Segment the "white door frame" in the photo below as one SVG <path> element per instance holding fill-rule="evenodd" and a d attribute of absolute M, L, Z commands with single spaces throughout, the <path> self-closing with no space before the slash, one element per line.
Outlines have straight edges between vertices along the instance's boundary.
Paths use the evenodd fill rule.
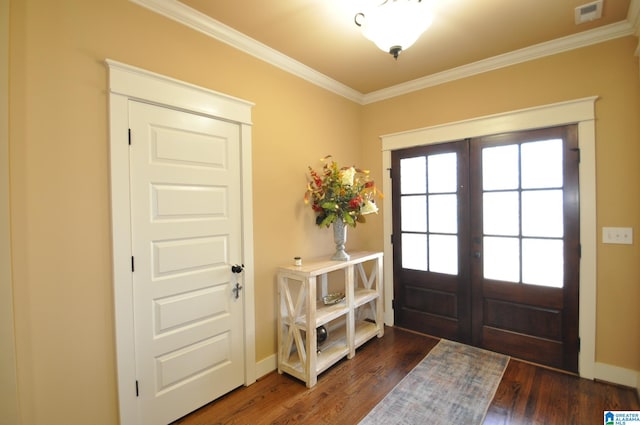
<path fill-rule="evenodd" d="M 121 425 L 136 424 L 141 420 L 136 396 L 135 347 L 131 261 L 132 251 L 130 220 L 128 122 L 128 104 L 131 99 L 238 123 L 240 129 L 242 208 L 242 261 L 245 266 L 244 279 L 244 341 L 245 357 L 244 362 L 245 386 L 256 381 L 253 234 L 251 131 L 251 113 L 252 103 L 107 59 L 106 63 L 109 69 L 110 161 L 113 275 L 119 408 Z"/>
<path fill-rule="evenodd" d="M 595 103 L 597 96 L 514 111 L 382 136 L 382 166 L 384 171 L 391 167 L 391 151 L 416 146 L 446 142 L 494 134 L 577 123 L 580 154 L 579 180 L 580 194 L 580 239 L 581 245 L 579 309 L 579 333 L 581 344 L 579 355 L 579 375 L 589 379 L 595 378 L 596 296 L 596 192 L 595 169 Z M 395 321 L 392 307 L 393 293 L 393 248 L 389 238 L 384 238 L 385 282 L 392 282 L 385 286 L 385 323 L 391 325 Z M 390 195 L 384 197 L 384 235 L 392 235 L 392 199 L 391 180 L 388 172 L 383 172 L 383 192 Z"/>

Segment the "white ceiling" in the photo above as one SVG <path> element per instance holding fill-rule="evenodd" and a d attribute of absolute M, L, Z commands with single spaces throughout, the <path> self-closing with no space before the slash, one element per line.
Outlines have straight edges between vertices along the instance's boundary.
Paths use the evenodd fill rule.
<path fill-rule="evenodd" d="M 362 9 L 362 3 L 379 0 L 131 0 L 220 40 L 342 95 L 362 103 L 367 103 L 445 81 L 606 40 L 638 33 L 638 16 L 640 12 L 640 0 L 604 0 L 602 18 L 576 26 L 574 16 L 576 7 L 586 4 L 592 0 L 431 0 L 435 5 L 434 23 L 412 47 L 402 52 L 397 61 L 363 37 L 354 21 L 355 13 Z"/>

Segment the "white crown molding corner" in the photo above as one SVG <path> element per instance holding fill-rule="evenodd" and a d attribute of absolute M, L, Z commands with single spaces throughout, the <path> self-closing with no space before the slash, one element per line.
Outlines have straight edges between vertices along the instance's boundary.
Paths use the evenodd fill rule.
<path fill-rule="evenodd" d="M 444 71 L 373 92 L 364 95 L 363 104 L 372 103 L 410 93 L 415 91 L 494 70 L 556 54 L 618 38 L 633 34 L 633 28 L 629 20 L 613 24 L 592 30 L 542 43 Z"/>
<path fill-rule="evenodd" d="M 313 84 L 360 104 L 362 103 L 363 94 L 305 65 L 214 19 L 183 4 L 177 0 L 130 0 L 131 2 L 146 8 L 191 28 L 290 73 L 299 77 Z"/>
<path fill-rule="evenodd" d="M 626 20 L 624 21 L 532 46 L 441 72 L 365 94 L 359 92 L 343 84 L 220 22 L 185 5 L 177 0 L 129 0 L 132 2 L 178 22 L 301 78 L 318 86 L 362 105 L 373 103 L 413 92 L 415 91 L 520 63 L 630 35 L 640 36 L 640 0 L 631 0 Z M 635 54 L 640 56 L 640 43 Z"/>

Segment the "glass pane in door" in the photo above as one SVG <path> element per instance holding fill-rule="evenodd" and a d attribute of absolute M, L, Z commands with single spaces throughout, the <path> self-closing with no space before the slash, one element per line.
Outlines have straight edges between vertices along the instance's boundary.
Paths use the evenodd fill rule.
<path fill-rule="evenodd" d="M 560 239 L 563 235 L 563 190 L 540 190 L 538 191 L 523 191 L 522 196 L 522 232 L 523 236 L 555 237 Z"/>
<path fill-rule="evenodd" d="M 484 148 L 482 152 L 482 185 L 484 190 L 496 190 L 515 189 L 519 187 L 519 152 L 518 145 L 503 146 Z"/>
<path fill-rule="evenodd" d="M 519 239 L 514 237 L 483 237 L 483 262 L 484 278 L 489 279 L 512 282 L 520 282 L 520 257 L 519 253 L 520 249 L 519 243 Z"/>
<path fill-rule="evenodd" d="M 445 233 L 455 234 L 457 231 L 457 196 L 454 194 L 448 194 L 444 195 L 429 195 L 428 202 L 429 213 L 428 217 L 429 229 L 430 232 Z"/>
<path fill-rule="evenodd" d="M 429 261 L 430 271 L 435 272 L 453 275 L 457 275 L 458 271 L 458 239 L 456 235 L 439 235 L 433 234 L 429 236 L 429 250 L 430 254 Z"/>
<path fill-rule="evenodd" d="M 524 238 L 522 242 L 523 274 L 522 283 L 561 288 L 563 287 L 563 270 L 564 266 L 563 253 L 563 240 L 558 240 Z"/>
<path fill-rule="evenodd" d="M 539 141 L 524 143 L 521 145 L 522 157 L 522 189 L 537 188 L 554 188 L 562 187 L 563 183 L 563 143 L 561 139 L 553 139 L 551 140 Z"/>
<path fill-rule="evenodd" d="M 519 193 L 516 191 L 509 191 L 505 192 L 485 192 L 483 195 L 483 226 L 485 234 L 508 236 L 515 236 L 519 235 L 520 221 L 520 212 Z"/>
<path fill-rule="evenodd" d="M 402 268 L 415 270 L 426 271 L 428 270 L 427 256 L 427 235 L 425 234 L 403 233 L 401 241 L 403 254 L 402 257 Z"/>
<path fill-rule="evenodd" d="M 554 287 L 563 287 L 564 230 L 563 139 L 549 139 L 482 148 L 482 214 L 483 236 L 483 274 L 486 279 Z"/>
<path fill-rule="evenodd" d="M 425 157 L 415 157 L 413 158 L 409 158 L 401 159 L 400 164 L 400 179 L 401 186 L 400 190 L 402 195 L 426 193 L 426 161 Z"/>
<path fill-rule="evenodd" d="M 428 155 L 428 177 L 429 193 L 436 193 L 457 192 L 457 153 L 445 153 L 445 154 Z"/>
<path fill-rule="evenodd" d="M 400 159 L 400 220 L 402 252 L 402 268 L 449 274 L 457 274 L 458 270 L 458 184 L 457 153 L 440 153 Z"/>
<path fill-rule="evenodd" d="M 427 232 L 426 209 L 426 195 L 417 195 L 415 196 L 401 196 L 401 227 L 402 231 L 411 232 Z"/>

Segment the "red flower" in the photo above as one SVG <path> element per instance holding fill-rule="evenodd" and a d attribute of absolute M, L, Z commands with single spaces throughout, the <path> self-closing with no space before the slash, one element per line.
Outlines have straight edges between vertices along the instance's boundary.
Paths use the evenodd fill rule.
<path fill-rule="evenodd" d="M 359 195 L 350 200 L 349 203 L 350 208 L 355 209 L 356 209 L 361 205 L 363 198 Z"/>

